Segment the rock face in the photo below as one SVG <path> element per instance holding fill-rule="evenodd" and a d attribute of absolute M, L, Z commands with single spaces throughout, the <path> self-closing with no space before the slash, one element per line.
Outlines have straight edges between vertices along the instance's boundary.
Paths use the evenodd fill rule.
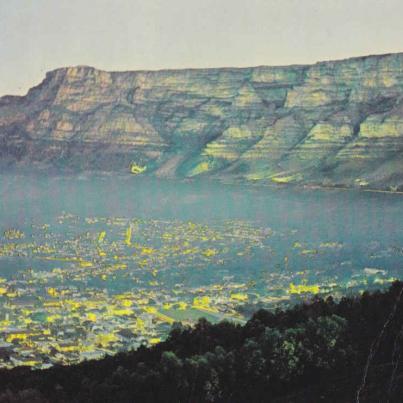
<path fill-rule="evenodd" d="M 90 67 L 71 67 L 58 69 L 47 73 L 45 80 L 22 97 L 8 96 L 0 98 L 0 169 L 48 169 L 74 171 L 130 172 L 134 165 L 141 174 L 184 178 L 204 176 L 242 181 L 308 184 L 330 186 L 352 186 L 394 190 L 403 189 L 403 54 L 363 57 L 304 66 L 117 72 L 100 71 Z"/>

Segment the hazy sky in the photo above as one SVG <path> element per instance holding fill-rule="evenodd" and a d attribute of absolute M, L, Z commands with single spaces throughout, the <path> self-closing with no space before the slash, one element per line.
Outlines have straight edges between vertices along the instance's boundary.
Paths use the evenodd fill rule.
<path fill-rule="evenodd" d="M 297 63 L 312 63 L 320 60 L 337 59 L 353 56 L 403 51 L 403 0 L 397 0 L 36 0 L 0 0 L 0 94 L 25 94 L 29 87 L 40 82 L 48 70 L 67 65 L 90 65 L 107 70 L 122 70 L 203 67 L 270 65 L 281 65 Z"/>

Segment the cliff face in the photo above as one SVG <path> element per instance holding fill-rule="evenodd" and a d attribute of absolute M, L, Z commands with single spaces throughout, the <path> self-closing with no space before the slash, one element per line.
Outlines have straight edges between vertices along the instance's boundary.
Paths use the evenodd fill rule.
<path fill-rule="evenodd" d="M 120 171 L 174 177 L 206 176 L 245 181 L 355 186 L 383 189 L 403 189 L 403 58 L 403 54 L 364 57 L 305 66 L 206 69 L 167 71 L 105 72 L 88 67 L 68 67 L 49 72 L 43 82 L 30 90 L 25 97 L 0 97 L 0 168 L 26 169 L 45 168 L 79 171 Z"/>

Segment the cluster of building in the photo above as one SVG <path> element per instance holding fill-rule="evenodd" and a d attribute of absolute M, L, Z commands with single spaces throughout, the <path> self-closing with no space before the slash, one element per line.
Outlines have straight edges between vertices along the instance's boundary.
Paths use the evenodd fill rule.
<path fill-rule="evenodd" d="M 338 254 L 344 246 L 337 242 L 324 242 L 315 247 L 293 240 L 297 233 L 282 234 L 254 223 L 239 221 L 224 221 L 213 225 L 204 223 L 135 219 L 119 217 L 81 217 L 64 213 L 51 223 L 31 223 L 22 229 L 7 229 L 0 243 L 0 339 L 0 366 L 9 368 L 20 365 L 43 368 L 56 364 L 69 364 L 135 348 L 143 344 L 150 345 L 157 343 L 166 336 L 175 320 L 192 325 L 200 316 L 216 322 L 225 319 L 243 322 L 254 307 L 264 304 L 272 306 L 286 304 L 316 293 L 336 293 L 342 290 L 341 283 L 335 281 L 336 275 L 321 278 L 319 271 L 305 269 L 297 272 L 291 266 L 291 260 L 305 262 L 330 253 Z M 393 280 L 386 271 L 366 267 L 361 275 L 349 278 L 351 287 L 358 287 L 370 278 L 386 283 Z M 276 254 L 275 242 L 289 242 L 289 254 Z M 321 282 L 315 284 L 310 281 L 311 274 Z"/>

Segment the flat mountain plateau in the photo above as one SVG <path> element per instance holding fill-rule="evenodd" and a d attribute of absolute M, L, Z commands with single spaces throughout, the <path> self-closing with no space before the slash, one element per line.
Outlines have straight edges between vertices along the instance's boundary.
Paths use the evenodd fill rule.
<path fill-rule="evenodd" d="M 5 96 L 0 99 L 0 170 L 76 172 L 127 173 L 174 178 L 206 177 L 243 183 L 282 184 L 335 187 L 352 187 L 393 191 L 403 191 L 403 53 L 282 67 L 224 68 L 148 71 L 108 72 L 85 66 L 61 68 L 47 73 L 45 79 L 24 96 Z"/>

